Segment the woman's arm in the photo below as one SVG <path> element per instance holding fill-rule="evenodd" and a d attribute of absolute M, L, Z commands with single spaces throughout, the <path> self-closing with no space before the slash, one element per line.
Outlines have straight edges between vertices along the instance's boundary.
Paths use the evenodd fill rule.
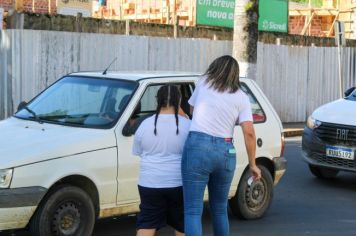
<path fill-rule="evenodd" d="M 261 170 L 257 167 L 255 159 L 256 159 L 256 139 L 255 132 L 252 121 L 245 121 L 240 124 L 241 127 L 243 132 L 245 143 L 246 148 L 248 156 L 250 170 L 252 174 L 255 178 L 257 180 L 261 178 Z"/>

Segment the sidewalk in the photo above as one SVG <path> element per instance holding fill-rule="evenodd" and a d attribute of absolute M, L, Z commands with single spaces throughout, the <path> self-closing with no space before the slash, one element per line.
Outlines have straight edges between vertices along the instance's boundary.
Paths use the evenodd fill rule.
<path fill-rule="evenodd" d="M 305 122 L 300 123 L 300 122 L 296 123 L 283 123 L 284 133 L 285 137 L 290 137 L 301 136 L 303 133 Z"/>

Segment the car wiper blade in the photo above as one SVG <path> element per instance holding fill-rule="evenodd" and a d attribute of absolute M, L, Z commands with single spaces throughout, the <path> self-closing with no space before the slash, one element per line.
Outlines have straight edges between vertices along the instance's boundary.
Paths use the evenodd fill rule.
<path fill-rule="evenodd" d="M 33 118 L 40 123 L 41 123 L 39 118 L 35 112 L 27 106 L 22 107 L 34 116 L 33 117 Z"/>
<path fill-rule="evenodd" d="M 39 118 L 38 117 L 36 113 L 32 110 L 29 108 L 27 107 L 29 106 L 26 106 L 22 107 L 28 111 L 28 112 L 32 114 L 35 119 Z"/>
<path fill-rule="evenodd" d="M 38 119 L 42 121 L 59 121 L 57 120 L 61 118 L 50 116 L 39 116 Z"/>

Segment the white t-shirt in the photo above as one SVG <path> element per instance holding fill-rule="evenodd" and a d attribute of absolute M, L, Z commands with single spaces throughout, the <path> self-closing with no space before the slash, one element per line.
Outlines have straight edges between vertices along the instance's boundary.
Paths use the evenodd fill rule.
<path fill-rule="evenodd" d="M 141 157 L 140 168 L 139 185 L 144 187 L 157 188 L 170 188 L 182 186 L 181 167 L 181 161 L 184 144 L 189 132 L 190 120 L 178 115 L 179 121 L 179 135 L 176 134 L 176 120 L 174 114 L 159 114 L 156 127 L 157 129 L 157 137 L 154 133 L 154 125 L 155 115 L 148 118 L 142 122 L 135 134 L 132 153 Z"/>
<path fill-rule="evenodd" d="M 224 92 L 219 92 L 213 88 L 209 88 L 209 84 L 205 84 L 206 77 L 202 77 L 197 83 L 196 88 L 188 102 L 192 106 L 194 107 L 192 123 L 191 124 L 190 130 L 201 132 L 217 137 L 228 138 L 233 137 L 233 130 L 236 123 L 242 124 L 240 123 L 247 121 L 253 121 L 251 106 L 248 96 L 240 89 L 234 93 Z"/>

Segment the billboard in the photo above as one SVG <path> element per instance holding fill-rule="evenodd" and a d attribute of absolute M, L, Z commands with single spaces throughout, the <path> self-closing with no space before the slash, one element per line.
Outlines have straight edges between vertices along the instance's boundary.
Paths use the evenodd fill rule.
<path fill-rule="evenodd" d="M 234 18 L 235 0 L 197 0 L 196 7 L 196 25 L 200 25 L 216 26 L 234 28 Z"/>
<path fill-rule="evenodd" d="M 234 26 L 234 20 L 235 0 L 197 0 L 196 5 L 196 24 L 199 25 L 215 26 L 233 28 Z M 288 32 L 288 0 L 259 0 L 259 16 L 258 29 L 261 31 L 284 32 Z"/>
<path fill-rule="evenodd" d="M 258 28 L 260 31 L 281 32 L 288 32 L 288 0 L 259 0 L 259 17 Z"/>

